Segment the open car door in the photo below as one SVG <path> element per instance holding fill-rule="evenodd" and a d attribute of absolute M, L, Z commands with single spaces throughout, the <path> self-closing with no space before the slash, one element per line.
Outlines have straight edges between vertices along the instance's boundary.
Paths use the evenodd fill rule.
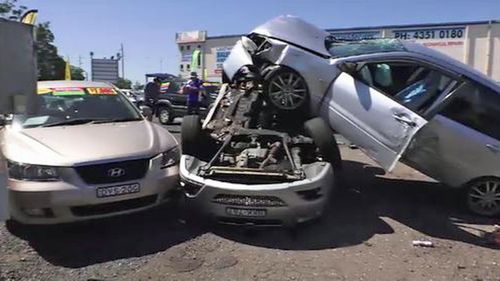
<path fill-rule="evenodd" d="M 401 86 L 393 96 L 373 85 L 387 84 L 387 89 L 391 88 L 389 84 L 392 78 L 383 76 L 388 73 L 389 64 L 380 64 L 370 68 L 354 64 L 349 71 L 346 67 L 340 66 L 342 72 L 331 85 L 329 92 L 322 105 L 322 116 L 328 119 L 332 128 L 350 140 L 388 171 L 392 170 L 409 144 L 416 132 L 428 122 L 418 114 L 416 109 L 409 106 L 410 102 L 405 99 L 420 90 L 425 90 L 426 84 L 421 87 L 417 84 L 426 80 L 420 80 Z M 399 69 L 393 69 L 393 78 L 400 74 Z M 378 67 L 379 72 L 374 73 L 373 69 Z M 407 100 L 416 101 L 413 98 Z"/>
<path fill-rule="evenodd" d="M 0 19 L 0 115 L 4 117 L 11 114 L 31 112 L 35 107 L 36 99 L 36 82 L 37 78 L 34 43 L 33 29 L 33 25 Z M 0 149 L 0 222 L 9 218 L 9 214 L 7 182 L 7 171 L 6 162 Z M 0 127 L 0 137 L 3 129 L 3 123 Z"/>

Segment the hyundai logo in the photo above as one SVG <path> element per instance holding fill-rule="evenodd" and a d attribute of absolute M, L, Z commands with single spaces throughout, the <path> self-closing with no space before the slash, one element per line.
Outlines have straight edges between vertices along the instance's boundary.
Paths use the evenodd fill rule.
<path fill-rule="evenodd" d="M 107 175 L 110 177 L 120 177 L 124 175 L 125 175 L 125 170 L 122 168 L 112 168 L 107 171 Z"/>

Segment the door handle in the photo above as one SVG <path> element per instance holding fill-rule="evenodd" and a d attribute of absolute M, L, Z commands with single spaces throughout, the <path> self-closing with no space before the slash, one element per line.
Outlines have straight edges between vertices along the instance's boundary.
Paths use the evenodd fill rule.
<path fill-rule="evenodd" d="M 486 147 L 490 150 L 495 153 L 500 153 L 500 147 L 496 145 L 488 144 L 486 144 Z"/>
<path fill-rule="evenodd" d="M 416 123 L 415 122 L 411 120 L 407 117 L 403 115 L 398 114 L 394 114 L 393 116 L 395 120 L 400 121 L 398 122 L 404 123 L 411 127 L 415 127 L 416 125 Z"/>

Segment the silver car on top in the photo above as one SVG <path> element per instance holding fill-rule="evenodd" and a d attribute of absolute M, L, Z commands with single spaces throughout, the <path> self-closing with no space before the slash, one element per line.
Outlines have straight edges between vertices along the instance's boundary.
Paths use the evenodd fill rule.
<path fill-rule="evenodd" d="M 129 102 L 127 98 L 111 85 L 101 82 L 71 81 L 49 81 L 38 83 L 37 111 L 29 114 L 14 115 L 12 122 L 1 131 L 2 152 L 7 161 L 8 173 L 7 185 L 11 218 L 23 223 L 34 224 L 49 224 L 76 221 L 97 218 L 138 211 L 161 204 L 169 199 L 172 190 L 177 187 L 179 153 L 177 141 L 167 130 L 144 119 L 138 109 Z"/>
<path fill-rule="evenodd" d="M 440 53 L 417 44 L 393 39 L 383 39 L 356 41 L 340 41 L 328 33 L 296 17 L 290 16 L 280 16 L 258 27 L 238 42 L 224 64 L 224 78 L 232 82 L 251 73 L 262 81 L 267 101 L 279 111 L 299 111 L 311 116 L 318 115 L 329 122 L 330 126 L 356 144 L 390 172 L 400 159 L 420 171 L 452 187 L 463 188 L 465 204 L 475 213 L 490 216 L 500 214 L 500 86 L 494 81 L 470 67 Z"/>

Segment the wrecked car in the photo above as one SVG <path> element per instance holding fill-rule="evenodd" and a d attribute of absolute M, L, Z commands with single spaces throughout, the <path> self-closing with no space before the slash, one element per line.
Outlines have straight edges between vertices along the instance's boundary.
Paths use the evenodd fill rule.
<path fill-rule="evenodd" d="M 273 115 L 264 117 L 270 111 L 263 99 L 262 89 L 257 85 L 247 81 L 239 81 L 230 87 L 226 84 L 222 87 L 212 108 L 202 124 L 199 116 L 184 116 L 181 129 L 182 151 L 180 166 L 181 187 L 185 194 L 185 202 L 188 207 L 220 223 L 229 224 L 265 226 L 283 226 L 290 227 L 320 217 L 324 212 L 335 190 L 335 176 L 340 164 L 340 156 L 338 148 L 329 144 L 335 143 L 335 138 L 327 124 L 322 119 L 312 119 L 300 124 L 292 124 Z"/>
<path fill-rule="evenodd" d="M 399 160 L 451 187 L 462 188 L 466 205 L 474 213 L 491 216 L 500 214 L 500 118 L 500 86 L 488 77 L 466 65 L 438 52 L 415 43 L 393 39 L 379 39 L 355 41 L 338 40 L 330 34 L 296 17 L 290 16 L 281 16 L 259 26 L 238 42 L 224 63 L 224 80 L 233 81 L 251 74 L 262 88 L 265 101 L 277 112 L 313 117 L 320 116 L 335 130 L 354 143 L 387 170 L 391 171 Z"/>

